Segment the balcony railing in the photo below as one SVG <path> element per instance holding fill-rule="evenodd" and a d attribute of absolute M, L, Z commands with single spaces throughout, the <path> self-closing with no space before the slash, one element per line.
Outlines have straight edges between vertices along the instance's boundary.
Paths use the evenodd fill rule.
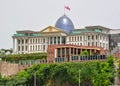
<path fill-rule="evenodd" d="M 107 58 L 107 56 L 105 55 L 96 55 L 92 56 L 75 56 L 65 57 L 61 57 L 55 58 L 55 62 L 62 62 L 71 61 L 71 62 L 75 61 L 79 62 L 77 61 L 85 61 L 98 60 L 106 60 Z M 66 59 L 70 58 L 69 59 L 69 60 Z"/>

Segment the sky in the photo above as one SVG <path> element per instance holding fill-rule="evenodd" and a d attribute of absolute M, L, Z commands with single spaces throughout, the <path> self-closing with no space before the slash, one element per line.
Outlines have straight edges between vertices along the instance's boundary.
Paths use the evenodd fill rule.
<path fill-rule="evenodd" d="M 51 26 L 55 26 L 55 24 L 58 18 L 62 16 L 64 13 L 64 5 L 68 6 L 72 9 L 69 11 L 66 10 L 65 13 L 72 21 L 75 27 L 75 29 L 83 28 L 86 26 L 100 25 L 108 28 L 115 29 L 120 29 L 120 0 L 0 0 L 0 49 L 3 48 L 8 49 L 13 47 L 13 44 L 12 35 L 16 33 L 16 31 L 21 30 L 28 30 L 39 31 L 51 25 Z"/>

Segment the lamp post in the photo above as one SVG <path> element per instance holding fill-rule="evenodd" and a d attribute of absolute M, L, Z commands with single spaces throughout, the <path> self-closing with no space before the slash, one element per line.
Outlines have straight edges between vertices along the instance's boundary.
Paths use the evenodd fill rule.
<path fill-rule="evenodd" d="M 34 74 L 34 86 L 36 86 L 36 71 Z"/>
<path fill-rule="evenodd" d="M 80 86 L 80 68 L 79 70 L 79 86 Z"/>

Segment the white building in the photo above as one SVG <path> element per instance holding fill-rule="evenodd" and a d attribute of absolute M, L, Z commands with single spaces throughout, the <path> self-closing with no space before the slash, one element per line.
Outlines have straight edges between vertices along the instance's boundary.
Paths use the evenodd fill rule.
<path fill-rule="evenodd" d="M 17 31 L 15 32 L 17 33 L 12 36 L 13 40 L 13 49 L 14 53 L 21 53 L 19 54 L 26 53 L 45 52 L 47 52 L 47 49 L 48 45 L 55 44 L 71 44 L 83 46 L 95 46 L 102 47 L 106 50 L 109 50 L 109 38 L 108 36 L 110 29 L 100 26 L 90 26 L 80 29 L 74 29 L 74 26 L 70 18 L 65 15 L 61 16 L 56 23 L 55 27 L 51 26 L 49 26 L 46 28 L 40 31 L 33 31 L 27 30 L 21 31 Z"/>

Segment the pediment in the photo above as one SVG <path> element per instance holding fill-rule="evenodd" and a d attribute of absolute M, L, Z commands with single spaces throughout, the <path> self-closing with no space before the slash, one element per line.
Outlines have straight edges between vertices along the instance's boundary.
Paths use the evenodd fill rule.
<path fill-rule="evenodd" d="M 48 27 L 40 31 L 40 33 L 46 33 L 59 32 L 64 32 L 64 31 L 58 28 L 51 26 Z"/>

